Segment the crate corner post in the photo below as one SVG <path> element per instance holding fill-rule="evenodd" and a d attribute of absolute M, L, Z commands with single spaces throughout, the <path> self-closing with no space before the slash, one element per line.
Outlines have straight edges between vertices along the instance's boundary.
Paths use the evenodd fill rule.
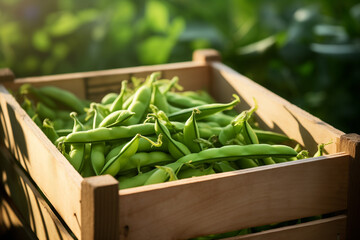
<path fill-rule="evenodd" d="M 220 62 L 221 60 L 221 56 L 219 52 L 217 50 L 213 49 L 200 49 L 193 52 L 193 56 L 192 57 L 193 61 L 197 62 L 206 63 L 216 61 Z"/>
<path fill-rule="evenodd" d="M 360 204 L 359 206 L 360 198 L 360 134 L 351 133 L 340 136 L 340 140 L 339 151 L 342 151 L 350 155 L 349 174 L 348 199 L 347 225 L 346 233 L 347 239 L 351 240 L 360 239 L 360 233 L 358 230 L 358 224 L 360 221 Z"/>
<path fill-rule="evenodd" d="M 11 70 L 12 69 L 6 68 L 0 68 L 0 83 L 11 81 L 11 82 L 15 79 L 15 75 L 14 74 Z"/>
<path fill-rule="evenodd" d="M 118 182 L 116 179 L 109 175 L 103 175 L 101 176 L 89 177 L 84 179 L 81 184 L 81 239 L 85 240 L 96 239 L 119 239 L 119 221 Z"/>

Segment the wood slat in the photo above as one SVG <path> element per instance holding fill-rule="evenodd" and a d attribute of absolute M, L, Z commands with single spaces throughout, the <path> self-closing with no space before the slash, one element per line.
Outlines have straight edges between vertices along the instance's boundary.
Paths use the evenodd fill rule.
<path fill-rule="evenodd" d="M 342 215 L 334 217 L 328 218 L 295 225 L 266 231 L 258 233 L 251 234 L 229 238 L 223 239 L 224 240 L 290 240 L 327 240 L 331 239 L 338 240 L 346 240 L 346 225 L 347 219 L 346 215 Z"/>
<path fill-rule="evenodd" d="M 103 176 L 90 177 L 84 179 L 81 185 L 82 189 L 81 196 L 82 225 L 82 232 L 81 239 L 86 240 L 98 239 L 104 240 L 109 239 L 117 239 L 119 235 L 119 219 L 117 214 L 119 206 L 118 197 L 118 181 L 108 174 Z"/>
<path fill-rule="evenodd" d="M 0 85 L 0 114 L 1 126 L 0 131 L 2 140 L 13 155 L 38 185 L 41 190 L 46 196 L 69 226 L 76 236 L 80 236 L 80 187 L 82 178 L 65 158 L 47 138 L 4 87 Z"/>
<path fill-rule="evenodd" d="M 212 62 L 211 64 L 213 77 L 212 94 L 219 99 L 229 98 L 234 91 L 238 93 L 242 101 L 241 104 L 242 109 L 247 109 L 254 104 L 252 98 L 256 98 L 259 107 L 256 112 L 257 118 L 262 128 L 272 130 L 283 133 L 296 140 L 313 154 L 317 151 L 316 147 L 318 143 L 323 143 L 334 142 L 326 147 L 328 153 L 336 153 L 339 139 L 344 133 L 338 130 L 294 105 L 270 91 L 228 67 L 220 62 Z"/>
<path fill-rule="evenodd" d="M 6 194 L 13 204 L 13 211 L 18 212 L 17 217 L 21 222 L 21 227 L 27 229 L 29 228 L 38 239 L 48 239 L 52 240 L 63 239 L 74 239 L 73 235 L 72 235 L 53 211 L 51 206 L 47 202 L 34 184 L 29 178 L 22 168 L 18 165 L 4 146 L 0 146 L 2 164 L 1 168 L 2 172 L 2 185 L 6 192 Z"/>
<path fill-rule="evenodd" d="M 120 228 L 122 239 L 183 239 L 198 236 L 205 236 L 209 234 L 226 232 L 244 228 L 269 224 L 346 209 L 347 205 L 348 154 L 337 154 L 332 156 L 308 159 L 280 164 L 218 174 L 129 189 L 119 191 L 120 211 Z"/>

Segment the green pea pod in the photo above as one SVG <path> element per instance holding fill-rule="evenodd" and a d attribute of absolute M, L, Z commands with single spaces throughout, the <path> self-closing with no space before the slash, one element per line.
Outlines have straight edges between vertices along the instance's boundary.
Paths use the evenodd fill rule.
<path fill-rule="evenodd" d="M 68 107 L 68 108 L 80 113 L 84 112 L 85 107 L 82 101 L 78 98 L 72 93 L 68 91 L 52 86 L 45 86 L 38 89 L 40 93 Z"/>
<path fill-rule="evenodd" d="M 68 156 L 68 159 L 72 166 L 79 172 L 81 172 L 82 168 L 83 168 L 84 162 L 85 144 L 72 144 L 71 147 L 71 149 Z"/>
<path fill-rule="evenodd" d="M 40 118 L 43 119 L 47 118 L 51 120 L 52 120 L 56 119 L 56 115 L 55 111 L 54 111 L 45 105 L 41 102 L 38 102 L 36 105 L 36 111 Z"/>
<path fill-rule="evenodd" d="M 200 164 L 211 163 L 221 161 L 233 161 L 252 158 L 280 157 L 293 157 L 297 155 L 297 152 L 292 148 L 285 145 L 254 144 L 241 146 L 237 145 L 232 145 L 224 146 L 220 148 L 212 148 L 204 150 L 198 153 L 189 154 L 179 159 L 175 162 L 165 166 L 172 168 L 175 173 L 180 168 L 184 164 L 190 163 L 195 165 Z M 145 184 L 151 184 L 165 182 L 168 177 L 163 172 L 155 171 L 149 178 Z"/>
<path fill-rule="evenodd" d="M 195 141 L 195 140 L 200 138 L 200 134 L 198 126 L 196 120 L 196 114 L 197 114 L 201 113 L 196 109 L 194 109 L 193 112 L 189 118 L 185 123 L 184 129 L 183 130 L 184 142 L 185 144 L 192 153 L 200 152 L 202 149 L 202 147 L 200 143 Z"/>
<path fill-rule="evenodd" d="M 93 168 L 91 161 L 91 144 L 88 143 L 84 145 L 84 152 L 83 167 L 80 173 L 82 177 L 88 177 L 96 175 L 96 174 Z"/>
<path fill-rule="evenodd" d="M 121 90 L 119 95 L 115 98 L 110 107 L 110 112 L 113 112 L 118 110 L 122 110 L 123 105 L 128 82 L 129 81 L 125 80 L 121 82 Z"/>
<path fill-rule="evenodd" d="M 214 122 L 221 126 L 222 127 L 224 127 L 231 123 L 231 122 L 233 119 L 233 117 L 223 113 L 224 112 L 218 112 L 218 113 L 211 115 L 202 119 L 202 121 L 209 122 Z"/>
<path fill-rule="evenodd" d="M 188 91 L 180 92 L 181 95 L 189 97 L 195 100 L 198 100 L 203 101 L 207 103 L 214 103 L 215 101 L 211 95 L 206 91 L 202 90 L 198 90 L 200 91 Z"/>
<path fill-rule="evenodd" d="M 92 106 L 91 105 L 92 109 L 94 115 L 93 117 L 93 121 L 92 128 L 94 129 L 98 128 L 101 123 L 102 121 L 103 123 L 104 117 L 105 119 L 104 115 L 101 114 L 98 107 L 96 106 L 98 105 L 93 105 Z"/>
<path fill-rule="evenodd" d="M 161 92 L 157 84 L 155 82 L 152 87 L 153 87 L 152 91 L 151 104 L 155 105 L 160 110 L 166 113 L 166 114 L 169 113 L 169 104 L 168 104 L 166 96 Z"/>
<path fill-rule="evenodd" d="M 71 144 L 70 147 L 70 151 L 68 157 L 69 162 L 71 163 L 78 172 L 81 172 L 84 165 L 85 148 L 85 144 Z M 76 112 L 72 112 L 71 114 L 70 112 L 70 117 L 74 120 L 73 133 L 75 133 L 79 131 L 82 131 L 84 127 L 83 125 L 76 116 L 77 114 Z"/>
<path fill-rule="evenodd" d="M 159 76 L 159 73 L 152 73 L 150 77 L 149 84 L 145 84 L 140 87 L 136 92 L 130 105 L 127 109 L 128 110 L 132 112 L 135 112 L 135 115 L 131 117 L 131 118 L 124 122 L 124 125 L 129 125 L 138 124 L 145 115 L 149 107 L 151 99 L 152 91 L 151 83 Z"/>
<path fill-rule="evenodd" d="M 34 96 L 39 101 L 45 104 L 49 107 L 55 109 L 53 108 L 57 108 L 57 105 L 55 101 L 49 97 L 45 95 L 38 89 L 34 87 L 30 84 L 22 84 L 19 90 L 20 94 L 30 94 Z"/>
<path fill-rule="evenodd" d="M 139 140 L 138 152 L 145 151 L 143 150 L 158 151 L 163 149 L 161 147 L 164 145 L 162 141 L 162 135 L 160 135 L 156 138 L 148 137 L 141 137 Z M 121 149 L 128 143 L 126 142 L 115 146 L 108 152 L 105 159 L 107 163 L 111 158 L 112 158 L 118 154 Z"/>
<path fill-rule="evenodd" d="M 165 125 L 160 119 L 156 118 L 155 121 L 155 132 L 158 134 L 162 134 L 164 137 L 165 141 L 167 141 L 169 152 L 175 159 L 181 158 L 181 157 L 191 153 L 189 149 L 182 143 L 173 139 L 169 131 Z"/>
<path fill-rule="evenodd" d="M 254 129 L 254 133 L 255 132 L 260 143 L 269 143 L 278 144 L 286 142 L 291 140 L 289 137 L 283 134 L 278 133 L 270 131 L 262 130 L 258 129 Z"/>
<path fill-rule="evenodd" d="M 54 128 L 53 124 L 48 118 L 44 119 L 42 129 L 45 134 L 50 140 L 54 144 L 59 137 L 57 133 Z"/>
<path fill-rule="evenodd" d="M 119 171 L 119 174 L 131 171 L 138 170 L 138 172 L 141 172 L 141 168 L 146 167 L 158 165 L 162 165 L 167 164 L 174 161 L 174 158 L 170 155 L 166 153 L 157 151 L 153 151 L 155 152 L 140 152 L 136 153 L 131 157 L 130 158 L 126 165 Z"/>
<path fill-rule="evenodd" d="M 136 134 L 135 137 L 122 148 L 117 155 L 113 157 L 105 163 L 105 165 L 100 174 L 109 174 L 113 176 L 114 176 L 124 167 L 125 167 L 130 158 L 137 152 L 139 144 L 139 138 L 143 138 L 149 141 L 153 144 L 158 146 L 162 144 L 161 139 L 161 135 L 159 136 L 158 141 L 157 143 L 152 142 L 151 140 L 139 134 Z"/>
<path fill-rule="evenodd" d="M 152 184 L 165 182 L 168 179 L 169 175 L 165 171 L 158 169 L 152 173 L 148 178 L 144 184 L 144 185 L 148 185 Z M 173 172 L 177 172 L 184 164 L 183 163 L 175 162 L 173 163 L 172 163 L 165 165 L 168 169 L 170 168 Z"/>
<path fill-rule="evenodd" d="M 107 128 L 101 128 L 93 129 L 85 131 L 77 132 L 69 134 L 64 140 L 65 143 L 77 143 L 96 142 L 109 141 L 128 138 L 132 137 L 138 133 L 142 135 L 151 135 L 155 134 L 154 123 L 147 123 L 145 124 L 137 124 L 129 126 L 118 126 Z"/>
<path fill-rule="evenodd" d="M 275 164 L 276 162 L 276 161 L 272 159 L 274 158 L 269 157 L 265 157 L 267 158 L 263 158 L 259 160 L 262 164 L 263 165 L 268 165 Z"/>
<path fill-rule="evenodd" d="M 112 104 L 114 101 L 118 96 L 118 94 L 113 92 L 111 92 L 107 94 L 101 99 L 100 103 L 101 101 L 101 104 L 105 105 Z"/>
<path fill-rule="evenodd" d="M 219 134 L 219 140 L 222 145 L 228 145 L 232 140 L 236 138 L 238 134 L 242 132 L 245 124 L 250 118 L 252 115 L 257 109 L 257 103 L 255 99 L 254 98 L 255 103 L 253 107 L 251 109 L 243 111 L 231 121 L 231 123 L 224 127 L 220 133 Z M 256 136 L 253 136 L 252 129 L 247 129 L 251 132 L 251 136 L 246 133 L 248 132 L 245 132 L 248 142 L 253 139 L 256 143 Z M 247 126 L 248 127 L 251 125 Z"/>
<path fill-rule="evenodd" d="M 141 172 L 137 175 L 133 177 L 126 177 L 122 176 L 118 178 L 119 184 L 119 189 L 123 189 L 141 186 L 145 184 L 145 183 L 148 179 L 157 169 L 155 169 L 145 173 L 141 173 Z"/>
<path fill-rule="evenodd" d="M 182 108 L 190 108 L 208 104 L 207 102 L 190 98 L 190 97 L 185 96 L 175 92 L 167 92 L 166 97 L 168 102 L 174 106 Z"/>
<path fill-rule="evenodd" d="M 259 144 L 259 141 L 255 132 L 248 122 L 249 121 L 245 121 L 244 126 L 241 133 L 243 136 L 246 144 Z"/>
<path fill-rule="evenodd" d="M 135 113 L 128 110 L 118 110 L 113 112 L 108 115 L 99 123 L 98 127 L 111 127 L 116 126 L 121 124 L 130 118 L 135 115 Z"/>
<path fill-rule="evenodd" d="M 127 144 L 123 147 L 119 153 L 108 161 L 103 168 L 100 173 L 100 175 L 111 174 L 109 175 L 115 176 L 123 166 L 125 166 L 130 157 L 135 154 L 138 148 L 140 134 L 136 134 L 136 136 Z"/>
<path fill-rule="evenodd" d="M 105 143 L 103 142 L 99 142 L 101 143 L 92 143 L 91 146 L 91 152 L 90 156 L 91 162 L 92 167 L 96 175 L 99 175 L 105 164 Z"/>
<path fill-rule="evenodd" d="M 53 126 L 55 130 L 59 129 L 63 129 L 64 128 L 64 124 L 65 124 L 64 120 L 58 118 L 52 121 L 53 122 Z"/>
<path fill-rule="evenodd" d="M 32 101 L 25 96 L 23 102 L 21 106 L 30 117 L 36 124 L 37 126 L 41 127 L 42 125 L 42 123 L 40 119 L 35 111 L 34 106 Z"/>
<path fill-rule="evenodd" d="M 169 177 L 169 181 L 173 181 L 178 180 L 178 179 L 173 169 L 169 167 L 165 166 L 156 166 L 156 168 L 158 168 L 160 170 L 165 172 Z"/>
<path fill-rule="evenodd" d="M 177 175 L 179 179 L 182 179 L 194 177 L 207 175 L 212 174 L 216 173 L 215 172 L 212 165 L 207 168 L 201 168 L 203 167 L 197 168 L 193 168 L 181 169 Z"/>
<path fill-rule="evenodd" d="M 239 160 L 235 161 L 236 165 L 241 169 L 245 169 L 259 166 L 257 162 L 252 159 L 248 158 L 241 158 L 241 160 Z"/>
<path fill-rule="evenodd" d="M 227 172 L 237 170 L 237 169 L 233 167 L 228 163 L 230 162 L 224 161 L 220 161 L 222 162 L 218 162 L 214 163 L 214 169 L 218 172 Z"/>
<path fill-rule="evenodd" d="M 239 96 L 235 95 L 234 94 L 235 100 L 232 101 L 232 102 L 225 104 L 216 103 L 212 104 L 208 104 L 190 108 L 187 108 L 171 114 L 168 116 L 170 121 L 186 121 L 190 116 L 195 108 L 197 108 L 200 112 L 197 117 L 198 120 L 207 117 L 216 113 L 221 112 L 225 110 L 231 109 L 240 102 Z"/>

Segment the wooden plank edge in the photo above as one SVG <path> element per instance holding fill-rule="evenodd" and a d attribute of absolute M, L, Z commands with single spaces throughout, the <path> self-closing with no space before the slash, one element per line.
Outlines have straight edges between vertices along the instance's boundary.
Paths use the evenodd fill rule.
<path fill-rule="evenodd" d="M 119 204 L 117 192 L 118 190 L 118 181 L 110 175 L 103 175 L 94 177 L 84 178 L 81 184 L 81 239 L 85 240 L 96 239 L 115 239 L 119 238 Z"/>
<path fill-rule="evenodd" d="M 311 221 L 312 222 L 302 223 L 298 224 L 265 231 L 257 233 L 250 234 L 228 238 L 224 238 L 223 240 L 276 240 L 289 239 L 296 240 L 305 239 L 309 240 L 312 239 L 316 240 L 323 239 L 328 239 L 327 237 L 331 235 L 333 237 L 330 239 L 344 240 L 346 235 L 345 230 L 347 219 L 347 215 L 340 215 L 333 217 Z"/>
<path fill-rule="evenodd" d="M 31 178 L 25 170 L 21 167 L 19 161 L 18 163 L 4 146 L 0 146 L 0 149 L 2 153 L 6 158 L 9 162 L 15 171 L 18 175 L 31 190 L 39 202 L 46 210 L 49 215 L 56 225 L 60 232 L 68 236 L 69 239 L 73 239 L 74 233 L 73 234 L 70 228 L 69 228 L 51 203 L 41 191 L 34 181 Z"/>
<path fill-rule="evenodd" d="M 63 209 L 60 209 L 54 204 L 55 207 L 64 220 L 69 224 L 69 221 L 78 224 L 69 225 L 74 233 L 76 235 L 80 235 L 80 223 L 79 217 L 76 213 L 78 211 L 80 215 L 80 192 L 82 177 L 56 148 L 49 140 L 46 136 L 22 108 L 16 100 L 7 90 L 3 85 L 0 85 L 0 98 L 3 98 L 9 108 L 11 108 L 15 115 L 16 119 L 22 119 L 22 127 L 26 126 L 26 131 L 29 135 L 33 136 L 42 142 L 43 146 L 53 158 L 57 163 L 56 168 L 60 168 L 63 169 L 64 175 L 67 179 L 71 178 L 72 189 L 78 189 L 79 197 L 79 202 L 70 202 L 66 204 L 72 208 L 73 210 L 71 215 L 67 212 L 63 212 Z M 57 200 L 57 196 L 53 196 L 59 193 L 58 192 L 54 193 L 54 191 L 52 196 L 43 189 L 49 189 L 48 182 L 44 182 L 40 181 L 38 185 L 41 190 L 46 196 L 50 202 Z M 11 138 L 13 137 L 10 133 L 10 138 L 5 141 L 6 148 L 13 147 L 15 146 L 10 145 L 16 140 Z M 16 154 L 20 149 L 10 149 L 10 151 L 16 158 Z M 74 195 L 78 193 L 74 192 L 71 194 Z M 58 200 L 59 204 L 64 204 L 60 203 Z"/>
<path fill-rule="evenodd" d="M 83 72 L 73 73 L 60 74 L 52 75 L 22 78 L 15 79 L 15 83 L 39 82 L 48 81 L 70 80 L 73 79 L 82 79 L 86 78 L 107 76 L 129 74 L 129 73 L 136 74 L 145 72 L 162 71 L 172 70 L 182 68 L 189 68 L 205 66 L 202 63 L 189 61 L 190 62 L 184 62 L 164 64 L 144 66 L 139 66 L 133 67 L 104 70 Z"/>
<path fill-rule="evenodd" d="M 119 190 L 119 197 L 123 196 L 148 191 L 156 191 L 157 189 L 161 189 L 180 186 L 180 185 L 200 182 L 204 182 L 212 180 L 216 180 L 222 178 L 226 178 L 238 175 L 251 174 L 255 172 L 259 172 L 268 171 L 275 168 L 285 168 L 296 165 L 306 164 L 310 164 L 315 162 L 324 161 L 335 158 L 344 158 L 344 159 L 348 158 L 348 154 L 342 152 L 334 154 L 328 155 L 313 158 L 303 159 L 295 161 L 291 161 L 287 162 L 261 166 L 253 168 L 244 169 L 233 171 L 221 173 L 212 174 L 208 175 L 195 177 L 191 178 L 182 179 L 174 181 L 156 184 L 136 187 L 132 188 Z"/>
<path fill-rule="evenodd" d="M 341 136 L 339 146 L 340 150 L 345 152 L 350 155 L 349 170 L 349 179 L 348 202 L 348 211 L 347 234 L 347 238 L 351 240 L 355 240 L 360 239 L 360 230 L 359 232 L 358 227 L 360 220 L 360 204 L 359 206 L 360 198 L 360 135 L 353 133 L 351 134 L 346 134 Z"/>

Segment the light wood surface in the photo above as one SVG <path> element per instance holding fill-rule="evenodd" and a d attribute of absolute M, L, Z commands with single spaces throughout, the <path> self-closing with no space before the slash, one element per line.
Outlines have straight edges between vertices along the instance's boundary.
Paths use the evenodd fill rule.
<path fill-rule="evenodd" d="M 254 226 L 258 226 L 346 209 L 347 201 L 348 155 L 342 154 L 336 154 L 332 156 L 309 159 L 280 164 L 199 177 L 171 182 L 130 189 L 120 190 L 120 226 L 122 237 L 126 239 L 180 239 L 230 231 Z"/>
<path fill-rule="evenodd" d="M 256 98 L 259 107 L 256 112 L 257 120 L 262 128 L 272 130 L 283 133 L 296 140 L 313 154 L 316 150 L 317 144 L 322 143 L 334 142 L 326 146 L 327 153 L 333 153 L 337 152 L 337 146 L 340 136 L 344 133 L 334 128 L 323 121 L 315 117 L 268 90 L 223 64 L 219 62 L 211 62 L 212 69 L 213 83 L 211 92 L 217 99 L 229 99 L 234 91 L 238 93 L 242 101 L 240 104 L 240 109 L 247 109 L 254 104 L 253 98 Z"/>
<path fill-rule="evenodd" d="M 76 236 L 80 236 L 80 187 L 82 179 L 81 177 L 66 159 L 47 138 L 4 87 L 0 85 L 0 114 L 1 124 L 0 133 L 5 145 L 22 166 L 29 174 L 69 226 Z"/>
<path fill-rule="evenodd" d="M 82 181 L 81 188 L 82 186 L 81 195 L 81 205 L 82 223 L 81 221 L 82 230 L 81 239 L 85 240 L 100 239 L 98 240 L 117 239 L 119 235 L 119 219 L 117 214 L 119 209 L 118 194 L 118 181 L 108 174 L 103 176 L 99 176 L 86 178 Z"/>
<path fill-rule="evenodd" d="M 18 165 L 4 146 L 0 146 L 1 156 L 2 188 L 3 186 L 5 191 L 4 195 L 10 199 L 14 206 L 12 207 L 14 212 L 18 211 L 17 217 L 12 216 L 10 219 L 17 219 L 21 222 L 20 227 L 26 229 L 30 229 L 35 234 L 38 239 L 48 239 L 52 240 L 65 239 L 75 239 L 61 221 L 48 203 L 29 177 L 25 173 L 23 169 Z"/>
<path fill-rule="evenodd" d="M 360 167 L 360 135 L 356 134 L 346 134 L 341 137 L 339 146 L 340 150 L 345 152 L 350 155 L 349 171 L 349 184 L 348 207 L 348 214 L 347 235 L 347 239 L 352 240 L 360 239 L 360 233 L 358 228 L 360 221 Z"/>
<path fill-rule="evenodd" d="M 153 72 L 157 71 L 161 71 L 161 77 L 170 79 L 175 76 L 179 77 L 181 85 L 185 88 L 194 90 L 199 89 L 206 89 L 209 85 L 209 71 L 208 66 L 203 63 L 193 62 L 180 62 L 182 63 L 177 63 L 157 65 L 125 68 L 88 72 L 62 74 L 45 76 L 22 78 L 17 78 L 14 82 L 8 81 L 1 82 L 6 87 L 14 90 L 18 89 L 21 84 L 30 83 L 37 87 L 48 85 L 56 86 L 67 90 L 74 93 L 79 97 L 83 99 L 88 99 L 94 101 L 99 101 L 106 93 L 113 92 L 119 93 L 122 80 L 129 80 L 133 77 L 144 78 Z"/>
<path fill-rule="evenodd" d="M 247 235 L 223 239 L 224 240 L 327 240 L 331 239 L 338 240 L 345 240 L 346 232 L 345 234 L 346 222 L 346 215 L 341 215 L 334 217 L 328 218 L 295 225 L 266 231 Z"/>

